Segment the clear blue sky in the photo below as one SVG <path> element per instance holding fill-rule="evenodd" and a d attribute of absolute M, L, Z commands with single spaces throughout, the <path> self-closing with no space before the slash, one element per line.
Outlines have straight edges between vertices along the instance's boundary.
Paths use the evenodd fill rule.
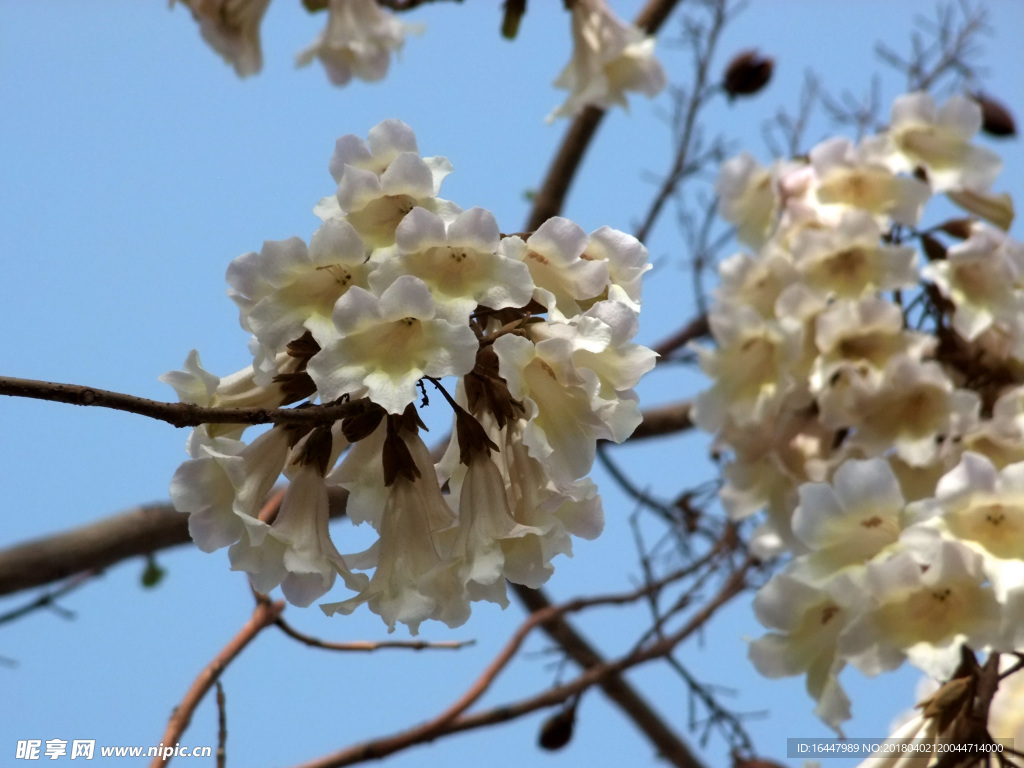
<path fill-rule="evenodd" d="M 309 237 L 317 225 L 311 206 L 334 188 L 326 166 L 338 135 L 365 132 L 385 117 L 400 117 L 416 130 L 422 153 L 446 155 L 456 167 L 441 193 L 461 205 L 491 208 L 505 232 L 521 228 L 528 208 L 523 192 L 537 185 L 566 124 L 546 125 L 543 118 L 563 97 L 549 85 L 569 57 L 568 18 L 555 0 L 534 0 L 515 44 L 498 38 L 498 2 L 432 3 L 405 18 L 426 23 L 426 34 L 411 38 L 384 83 L 333 89 L 318 66 L 296 71 L 292 56 L 314 38 L 324 23 L 288 0 L 273 2 L 264 25 L 264 73 L 243 83 L 203 44 L 187 9 L 159 3 L 39 0 L 0 4 L 0 374 L 86 384 L 159 399 L 174 397 L 156 378 L 197 347 L 209 369 L 226 375 L 249 362 L 234 306 L 224 295 L 224 272 L 230 259 L 270 238 Z M 45 612 L 0 628 L 0 656 L 17 661 L 17 668 L 0 667 L 0 764 L 11 765 L 16 739 L 90 738 L 103 745 L 158 743 L 170 712 L 196 674 L 240 627 L 253 606 L 242 576 L 229 571 L 226 554 L 180 548 L 158 557 L 169 575 L 155 591 L 140 589 L 141 562 L 124 563 L 65 601 L 73 622 Z M 230 766 L 286 766 L 364 738 L 416 724 L 457 698 L 524 616 L 515 602 L 506 612 L 482 603 L 460 630 L 425 625 L 426 639 L 478 639 L 476 647 L 458 652 L 333 655 L 303 648 L 276 632 L 266 632 L 226 674 Z M 169 479 L 184 456 L 185 433 L 127 414 L 5 399 L 0 404 L 3 545 L 78 525 L 144 502 L 166 499 Z M 794 109 L 805 69 L 814 69 L 829 89 L 862 92 L 880 66 L 871 49 L 877 38 L 906 51 L 913 16 L 934 10 L 928 2 L 754 0 L 724 36 L 718 68 L 737 50 L 755 46 L 778 59 L 777 77 L 763 97 L 710 110 L 708 130 L 722 130 L 766 161 L 759 125 L 778 105 Z M 387 761 L 387 766 L 655 765 L 652 749 L 597 692 L 584 698 L 576 738 L 564 752 L 548 755 L 533 747 L 543 714 L 411 750 Z M 605 224 L 628 231 L 645 209 L 653 190 L 641 173 L 665 167 L 671 139 L 657 113 L 669 104 L 665 96 L 653 103 L 634 98 L 631 116 L 618 112 L 606 120 L 564 212 L 589 231 Z M 760 634 L 746 598 L 680 655 L 706 682 L 737 690 L 725 700 L 740 711 L 771 711 L 748 725 L 765 756 L 784 757 L 786 736 L 826 736 L 799 681 L 762 681 L 746 659 L 744 637 Z M 608 526 L 598 542 L 578 542 L 575 559 L 561 561 L 548 589 L 557 598 L 628 588 L 639 577 L 627 520 L 632 506 L 599 471 Z M 691 315 L 689 280 L 670 213 L 650 243 L 655 268 L 645 287 L 640 340 L 653 343 Z M 707 478 L 704 435 L 619 450 L 638 483 L 666 495 Z M 1024 4 L 989 2 L 995 36 L 986 41 L 987 88 L 1024 116 L 1022 91 Z M 891 717 L 911 703 L 915 674 L 905 672 L 884 681 L 845 677 L 856 707 L 849 735 L 881 738 Z M 285 617 L 309 633 L 336 640 L 383 638 L 384 625 L 364 610 L 346 619 L 291 607 Z M 585 619 L 581 628 L 609 654 L 628 648 L 646 615 L 613 608 Z M 553 679 L 551 656 L 525 655 L 484 701 L 492 704 L 538 690 Z M 629 676 L 681 730 L 687 726 L 687 699 L 680 684 L 661 667 Z M 691 396 L 698 381 L 657 371 L 640 392 L 649 405 Z M 1024 159 L 1019 143 L 1000 143 L 1005 169 L 997 188 L 1013 192 L 1024 207 Z M 209 702 L 200 708 L 182 743 L 215 744 L 216 714 Z M 684 52 L 661 45 L 662 58 L 674 81 L 690 76 Z M 706 753 L 710 766 L 726 765 L 722 743 L 712 740 Z M 901 79 L 885 70 L 884 98 L 900 93 Z M 624 0 L 612 6 L 631 17 L 641 4 Z M 32 595 L 0 600 L 1 613 Z"/>

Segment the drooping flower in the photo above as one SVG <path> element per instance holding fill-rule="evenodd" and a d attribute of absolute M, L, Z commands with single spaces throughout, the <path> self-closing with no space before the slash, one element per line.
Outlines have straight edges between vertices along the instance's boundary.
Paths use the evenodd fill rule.
<path fill-rule="evenodd" d="M 327 26 L 312 45 L 297 55 L 298 66 L 306 66 L 315 58 L 320 59 L 333 85 L 344 86 L 354 77 L 370 82 L 380 80 L 387 74 L 392 53 L 400 50 L 403 46 L 405 32 L 412 30 L 374 0 L 330 0 Z"/>
<path fill-rule="evenodd" d="M 205 41 L 232 66 L 239 77 L 245 77 L 258 73 L 262 67 L 262 56 L 259 33 L 262 20 L 271 0 L 179 0 L 188 7 L 199 24 L 201 33 Z"/>
<path fill-rule="evenodd" d="M 634 26 L 619 19 L 604 0 L 576 0 L 572 7 L 573 56 L 554 84 L 570 91 L 569 97 L 547 119 L 572 116 L 587 106 L 606 108 L 615 105 L 628 107 L 625 95 L 626 91 L 639 91 L 650 97 L 657 95 L 666 85 L 666 74 L 654 55 L 655 40 Z"/>
<path fill-rule="evenodd" d="M 933 191 L 939 192 L 961 188 L 988 190 L 1001 168 L 1001 160 L 994 152 L 970 143 L 982 126 L 981 108 L 975 101 L 960 95 L 954 96 L 938 108 L 931 95 L 921 91 L 898 97 L 892 106 L 890 127 L 887 132 L 867 140 L 867 152 L 885 160 L 896 172 L 911 172 L 923 166 Z"/>

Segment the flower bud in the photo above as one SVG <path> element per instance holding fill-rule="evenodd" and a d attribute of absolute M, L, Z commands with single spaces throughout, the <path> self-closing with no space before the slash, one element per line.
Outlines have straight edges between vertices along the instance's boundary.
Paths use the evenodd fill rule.
<path fill-rule="evenodd" d="M 1015 122 L 1011 113 L 1002 103 L 981 93 L 973 93 L 972 98 L 982 109 L 982 131 L 990 135 L 1000 137 L 1015 136 L 1017 132 Z"/>
<path fill-rule="evenodd" d="M 755 94 L 765 87 L 772 77 L 774 62 L 772 58 L 763 56 L 756 50 L 752 49 L 741 52 L 733 57 L 726 69 L 723 80 L 722 86 L 731 99 L 741 96 L 750 96 Z"/>
<path fill-rule="evenodd" d="M 544 722 L 539 733 L 538 743 L 541 748 L 550 751 L 555 751 L 561 749 L 567 745 L 572 737 L 575 723 L 576 705 L 573 704 L 553 715 Z"/>

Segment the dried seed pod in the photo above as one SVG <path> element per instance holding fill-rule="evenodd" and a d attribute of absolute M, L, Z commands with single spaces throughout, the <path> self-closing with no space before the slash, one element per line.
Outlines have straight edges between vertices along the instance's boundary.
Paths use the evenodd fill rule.
<path fill-rule="evenodd" d="M 538 738 L 538 743 L 541 748 L 550 751 L 556 751 L 566 746 L 572 738 L 575 721 L 576 707 L 575 703 L 550 716 L 542 725 Z"/>
<path fill-rule="evenodd" d="M 1016 136 L 1017 132 L 1014 118 L 1008 109 L 1000 102 L 980 92 L 971 94 L 974 101 L 982 108 L 982 131 L 990 135 L 999 137 Z"/>
<path fill-rule="evenodd" d="M 726 69 L 723 79 L 722 86 L 731 99 L 741 96 L 750 96 L 755 94 L 765 87 L 772 77 L 774 65 L 774 59 L 762 55 L 755 49 L 750 49 L 739 53 L 733 57 Z"/>

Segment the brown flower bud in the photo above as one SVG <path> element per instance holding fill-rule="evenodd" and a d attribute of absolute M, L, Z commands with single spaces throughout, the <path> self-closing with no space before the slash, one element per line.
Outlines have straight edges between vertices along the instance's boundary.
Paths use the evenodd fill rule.
<path fill-rule="evenodd" d="M 982 109 L 982 131 L 990 135 L 1001 137 L 1017 135 L 1015 122 L 1011 113 L 1001 102 L 981 93 L 970 94 L 974 100 Z"/>
<path fill-rule="evenodd" d="M 772 77 L 774 62 L 772 58 L 763 56 L 755 48 L 737 53 L 726 67 L 722 86 L 731 99 L 741 96 L 747 96 L 754 95 L 765 87 Z"/>
<path fill-rule="evenodd" d="M 521 20 L 526 11 L 526 0 L 505 0 L 502 20 L 501 33 L 503 37 L 509 40 L 514 40 L 517 36 Z"/>
<path fill-rule="evenodd" d="M 538 738 L 538 743 L 541 748 L 550 751 L 556 751 L 566 746 L 572 738 L 575 721 L 576 707 L 575 703 L 554 714 L 543 723 Z"/>

